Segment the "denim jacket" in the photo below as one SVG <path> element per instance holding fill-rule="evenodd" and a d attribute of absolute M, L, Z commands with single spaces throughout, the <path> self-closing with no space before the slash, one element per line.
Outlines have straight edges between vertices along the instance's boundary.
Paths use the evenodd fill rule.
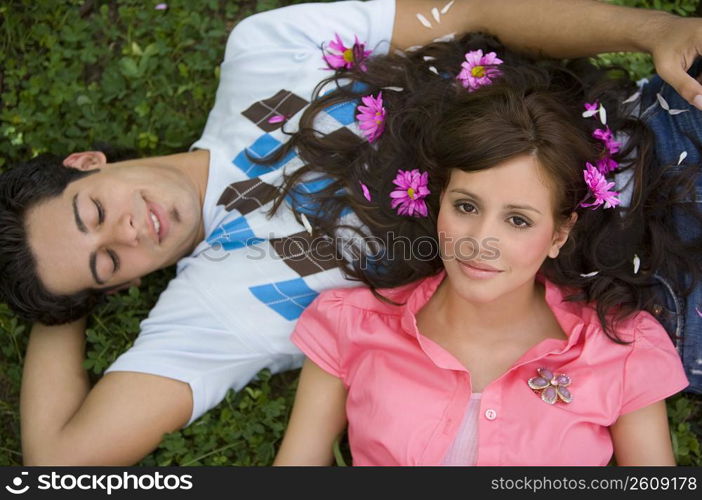
<path fill-rule="evenodd" d="M 656 152 L 660 165 L 675 169 L 682 152 L 688 152 L 683 164 L 695 163 L 702 166 L 702 151 L 695 143 L 702 145 L 702 112 L 690 105 L 670 86 L 656 76 L 642 84 L 640 101 L 641 117 L 654 132 Z M 685 390 L 702 394 L 702 283 L 697 284 L 691 295 L 683 298 L 672 287 L 666 277 L 657 275 L 660 303 L 655 305 L 653 313 L 672 336 L 683 362 L 690 386 Z M 685 239 L 700 236 L 702 228 L 686 221 L 684 214 L 680 213 L 674 216 L 674 223 L 678 232 Z M 694 199 L 687 199 L 686 203 L 695 203 L 698 210 L 702 210 L 702 173 L 697 179 Z M 672 114 L 664 109 L 658 97 L 659 93 L 671 110 L 688 110 L 682 113 Z M 696 75 L 702 67 L 702 61 L 698 61 L 689 72 Z M 702 255 L 697 255 L 697 259 L 702 259 Z"/>

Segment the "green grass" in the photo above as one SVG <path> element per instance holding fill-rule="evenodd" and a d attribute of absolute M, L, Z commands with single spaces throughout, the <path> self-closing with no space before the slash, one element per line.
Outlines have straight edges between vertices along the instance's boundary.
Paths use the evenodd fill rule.
<path fill-rule="evenodd" d="M 200 0 L 195 10 L 188 0 L 171 0 L 167 11 L 153 10 L 156 1 L 124 0 L 109 2 L 102 0 L 16 0 L 0 6 L 0 170 L 44 151 L 62 155 L 87 148 L 97 141 L 134 148 L 142 155 L 165 154 L 184 151 L 199 136 L 214 100 L 218 71 L 228 31 L 240 20 L 253 13 L 299 2 L 283 0 Z M 142 461 L 143 465 L 270 465 L 284 429 L 297 379 L 297 371 L 271 376 L 267 373 L 238 393 L 230 392 L 222 403 L 185 430 L 168 435 L 157 450 Z M 149 276 L 141 287 L 112 297 L 90 320 L 85 367 L 95 379 L 135 339 L 140 322 L 174 273 L 168 269 Z M 21 465 L 18 406 L 22 362 L 29 326 L 18 320 L 4 304 L 0 306 L 0 465 Z M 700 447 L 702 406 L 700 398 L 687 395 L 672 398 L 668 405 L 678 463 L 702 465 Z M 687 15 L 696 9 L 698 0 L 655 1 L 621 0 L 623 4 L 659 8 Z M 606 60 L 625 64 L 637 79 L 652 71 L 650 59 L 645 56 L 608 55 Z"/>

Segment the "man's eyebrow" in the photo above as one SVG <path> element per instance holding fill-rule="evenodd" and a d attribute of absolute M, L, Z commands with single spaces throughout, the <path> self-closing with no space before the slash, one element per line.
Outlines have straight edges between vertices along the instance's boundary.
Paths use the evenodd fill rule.
<path fill-rule="evenodd" d="M 78 194 L 76 193 L 72 200 L 72 204 L 75 222 L 76 222 L 77 229 L 83 233 L 87 233 L 88 231 L 86 226 L 83 222 L 78 211 L 77 200 Z"/>
<path fill-rule="evenodd" d="M 98 276 L 97 272 L 96 263 L 97 253 L 93 251 L 90 255 L 89 262 L 90 270 L 94 280 L 98 285 L 102 285 L 106 282 L 102 280 Z"/>
<path fill-rule="evenodd" d="M 102 285 L 106 282 L 99 278 L 97 271 L 96 262 L 97 256 L 96 252 L 92 252 L 89 257 L 89 267 L 94 280 L 98 285 Z M 79 230 L 84 233 L 87 233 L 87 228 L 80 217 L 78 210 L 77 204 L 77 200 L 78 194 L 76 193 L 72 200 L 72 205 L 76 224 Z"/>
<path fill-rule="evenodd" d="M 535 208 L 528 205 L 519 205 L 509 204 L 504 206 L 505 209 L 511 210 L 515 209 L 530 210 L 542 215 L 540 211 Z M 482 203 L 482 200 L 476 195 L 462 189 L 454 189 L 450 191 L 453 192 L 463 194 L 473 198 L 477 201 Z"/>

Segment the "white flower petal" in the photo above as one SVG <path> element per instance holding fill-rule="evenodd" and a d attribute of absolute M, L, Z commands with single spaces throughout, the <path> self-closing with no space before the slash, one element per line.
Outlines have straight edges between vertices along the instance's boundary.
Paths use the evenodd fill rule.
<path fill-rule="evenodd" d="M 658 101 L 660 105 L 663 109 L 667 111 L 670 109 L 669 105 L 666 100 L 662 97 L 660 93 L 658 93 L 657 96 Z"/>
<path fill-rule="evenodd" d="M 600 104 L 599 113 L 599 118 L 602 124 L 606 126 L 607 120 L 607 115 L 606 110 L 602 104 Z"/>
<path fill-rule="evenodd" d="M 428 68 L 429 70 L 437 75 L 439 75 L 439 73 L 436 67 L 434 66 L 429 66 Z"/>
<path fill-rule="evenodd" d="M 679 165 L 686 159 L 688 155 L 687 151 L 684 151 L 680 154 L 679 159 L 677 164 Z"/>
<path fill-rule="evenodd" d="M 431 23 L 427 20 L 425 16 L 424 17 L 421 13 L 417 13 L 416 16 L 420 23 L 427 28 L 432 28 L 432 27 Z"/>
<path fill-rule="evenodd" d="M 633 261 L 634 270 L 634 274 L 638 274 L 640 267 L 640 259 L 638 255 L 636 254 L 635 253 L 632 263 Z"/>
<path fill-rule="evenodd" d="M 455 37 L 456 32 L 452 32 L 437 38 L 433 39 L 433 42 L 443 42 L 452 41 Z"/>
<path fill-rule="evenodd" d="M 455 1 L 456 0 L 452 0 L 442 8 L 440 12 L 442 13 L 440 14 L 446 14 L 448 11 L 453 5 Z"/>
<path fill-rule="evenodd" d="M 679 114 L 690 111 L 686 109 L 669 109 L 668 112 L 671 115 L 675 115 Z"/>
<path fill-rule="evenodd" d="M 394 52 L 394 54 L 402 57 L 406 57 L 406 55 L 405 51 L 399 49 L 395 49 Z"/>
<path fill-rule="evenodd" d="M 587 110 L 582 113 L 582 117 L 584 118 L 588 118 L 592 117 L 600 111 L 596 109 L 594 110 Z"/>
<path fill-rule="evenodd" d="M 431 9 L 431 12 L 434 19 L 437 23 L 440 23 L 440 15 L 439 10 L 435 7 Z"/>
<path fill-rule="evenodd" d="M 311 225 L 304 213 L 301 213 L 300 215 L 302 223 L 305 228 L 310 235 L 314 234 L 313 233 L 313 230 Z"/>
<path fill-rule="evenodd" d="M 640 97 L 641 93 L 640 91 L 637 91 L 625 100 L 624 99 L 623 104 L 626 104 L 631 103 L 635 101 Z"/>
<path fill-rule="evenodd" d="M 431 56 L 423 56 L 423 60 L 426 61 L 431 61 L 436 59 L 435 57 Z"/>
<path fill-rule="evenodd" d="M 414 45 L 405 49 L 406 52 L 412 52 L 422 48 L 424 47 L 421 45 Z"/>
<path fill-rule="evenodd" d="M 580 274 L 581 277 L 588 278 L 593 277 L 599 274 L 599 271 L 595 271 L 585 274 Z"/>
<path fill-rule="evenodd" d="M 388 87 L 383 87 L 383 90 L 388 90 L 397 92 L 401 92 L 404 91 L 404 88 L 400 87 L 390 86 L 386 86 Z"/>
<path fill-rule="evenodd" d="M 687 151 L 683 151 L 680 155 L 678 160 L 677 165 L 680 165 L 685 159 L 688 155 Z"/>

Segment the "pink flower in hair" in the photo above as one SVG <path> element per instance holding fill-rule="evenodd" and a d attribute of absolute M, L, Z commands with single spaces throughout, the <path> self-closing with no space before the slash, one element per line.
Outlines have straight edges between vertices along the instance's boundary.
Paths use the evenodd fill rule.
<path fill-rule="evenodd" d="M 367 138 L 369 142 L 373 142 L 382 134 L 384 130 L 386 111 L 383 105 L 382 90 L 375 99 L 372 95 L 362 97 L 363 105 L 358 106 L 359 113 L 355 116 L 359 123 L 359 127 L 363 133 Z"/>
<path fill-rule="evenodd" d="M 607 182 L 603 174 L 594 166 L 589 161 L 586 165 L 587 169 L 583 171 L 585 181 L 589 188 L 591 195 L 596 199 L 591 203 L 580 203 L 580 207 L 592 207 L 594 209 L 603 204 L 605 209 L 614 207 L 620 204 L 617 191 L 609 191 L 616 184 L 613 182 Z"/>
<path fill-rule="evenodd" d="M 392 182 L 398 187 L 389 195 L 392 199 L 391 208 L 396 209 L 399 215 L 420 216 L 427 217 L 428 211 L 424 198 L 430 194 L 428 187 L 428 172 L 421 173 L 417 168 L 409 171 L 398 170 L 397 176 Z"/>
<path fill-rule="evenodd" d="M 615 154 L 618 152 L 621 145 L 621 142 L 614 140 L 614 135 L 607 125 L 604 129 L 596 129 L 592 134 L 595 138 L 600 140 L 604 142 L 609 154 Z"/>
<path fill-rule="evenodd" d="M 596 162 L 596 166 L 598 171 L 605 176 L 618 168 L 619 164 L 609 156 L 606 156 Z"/>
<path fill-rule="evenodd" d="M 370 202 L 371 200 L 371 195 L 369 190 L 367 186 L 363 183 L 359 181 L 359 183 L 361 187 L 363 195 L 366 200 Z"/>
<path fill-rule="evenodd" d="M 464 88 L 469 88 L 469 93 L 483 86 L 491 84 L 494 79 L 502 74 L 500 70 L 494 67 L 504 62 L 496 56 L 496 52 L 490 52 L 484 55 L 481 49 L 467 52 L 465 56 L 466 61 L 462 63 L 462 69 L 457 78 L 462 84 Z"/>
<path fill-rule="evenodd" d="M 587 110 L 582 114 L 588 113 L 590 117 L 591 116 L 592 116 L 599 111 L 599 105 L 600 107 L 599 101 L 595 101 L 592 103 L 584 103 L 585 110 Z"/>
<path fill-rule="evenodd" d="M 372 50 L 365 50 L 365 44 L 359 42 L 358 37 L 354 35 L 355 41 L 351 47 L 346 47 L 338 34 L 335 33 L 335 39 L 330 42 L 329 47 L 330 51 L 322 56 L 330 69 L 350 69 L 357 65 L 362 71 L 366 71 L 365 61 L 371 54 Z"/>

